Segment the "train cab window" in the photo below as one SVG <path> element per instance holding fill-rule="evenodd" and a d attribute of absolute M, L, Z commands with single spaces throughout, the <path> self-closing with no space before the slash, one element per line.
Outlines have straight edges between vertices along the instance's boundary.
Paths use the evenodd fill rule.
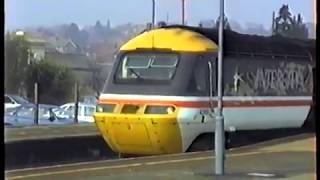
<path fill-rule="evenodd" d="M 129 54 L 122 57 L 115 76 L 116 80 L 156 80 L 154 81 L 161 80 L 171 80 L 175 73 L 177 67 L 178 61 L 178 55 L 174 54 L 164 53 L 150 54 L 152 53 L 136 53 L 134 54 Z"/>

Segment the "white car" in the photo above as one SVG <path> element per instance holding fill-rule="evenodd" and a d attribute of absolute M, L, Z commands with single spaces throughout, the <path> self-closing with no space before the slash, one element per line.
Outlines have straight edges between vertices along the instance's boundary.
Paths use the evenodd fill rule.
<path fill-rule="evenodd" d="M 8 109 L 17 107 L 21 105 L 30 104 L 30 102 L 23 98 L 19 96 L 15 95 L 10 95 L 6 94 L 4 95 L 5 101 L 5 109 Z"/>
<path fill-rule="evenodd" d="M 94 120 L 93 115 L 96 110 L 96 106 L 91 104 L 78 103 L 78 121 L 81 122 L 94 122 Z M 69 103 L 65 104 L 60 106 L 60 107 L 65 110 L 69 112 L 70 114 L 70 115 L 74 116 L 75 104 L 76 103 Z"/>

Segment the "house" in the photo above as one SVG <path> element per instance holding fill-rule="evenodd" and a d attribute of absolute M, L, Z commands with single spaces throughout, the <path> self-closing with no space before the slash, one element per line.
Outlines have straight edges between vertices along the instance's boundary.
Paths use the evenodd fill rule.
<path fill-rule="evenodd" d="M 29 42 L 30 48 L 30 52 L 32 56 L 31 55 L 31 59 L 35 60 L 39 60 L 38 61 L 44 58 L 45 56 L 46 50 L 50 43 L 45 39 L 41 37 L 30 34 L 26 33 L 28 34 L 25 34 L 26 41 Z"/>
<path fill-rule="evenodd" d="M 66 40 L 64 40 L 58 39 L 57 41 L 53 42 L 52 43 L 52 44 L 55 48 L 56 51 L 63 54 L 81 54 L 81 48 L 75 43 L 70 39 Z"/>

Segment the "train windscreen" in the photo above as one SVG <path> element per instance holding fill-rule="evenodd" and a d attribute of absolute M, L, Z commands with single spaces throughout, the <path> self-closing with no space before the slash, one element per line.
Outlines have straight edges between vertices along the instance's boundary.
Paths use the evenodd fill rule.
<path fill-rule="evenodd" d="M 148 53 L 135 53 L 133 54 L 129 54 L 122 56 L 118 67 L 115 76 L 116 80 L 146 80 L 156 81 L 159 80 L 171 80 L 174 76 L 178 63 L 179 58 L 177 54 L 165 53 L 150 54 Z"/>

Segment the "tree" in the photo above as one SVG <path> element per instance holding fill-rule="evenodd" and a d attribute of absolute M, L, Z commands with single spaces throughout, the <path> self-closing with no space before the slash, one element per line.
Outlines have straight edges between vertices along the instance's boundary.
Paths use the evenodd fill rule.
<path fill-rule="evenodd" d="M 101 71 L 101 66 L 99 69 L 98 63 L 97 65 L 96 61 L 91 61 L 89 64 L 90 68 L 92 72 L 92 78 L 90 84 L 92 88 L 95 92 L 96 96 L 99 96 L 105 79 L 102 78 L 100 73 Z"/>
<path fill-rule="evenodd" d="M 78 43 L 78 44 L 81 48 L 85 48 L 88 42 L 89 37 L 89 33 L 85 30 L 81 30 L 79 34 L 79 37 L 76 43 Z"/>
<path fill-rule="evenodd" d="M 224 22 L 223 27 L 223 29 L 230 30 L 231 30 L 230 23 L 229 25 L 228 18 L 225 16 L 227 15 L 224 15 L 224 19 L 223 24 Z M 216 21 L 216 27 L 218 30 L 220 23 L 220 16 L 219 16 Z"/>
<path fill-rule="evenodd" d="M 37 62 L 32 63 L 28 68 L 28 72 L 26 75 L 26 82 L 27 96 L 33 99 L 34 95 L 33 91 L 34 89 L 34 85 L 37 81 L 39 89 L 38 91 L 39 95 L 39 102 L 46 104 L 54 104 L 59 105 L 73 99 L 73 91 L 75 80 L 74 76 L 70 70 L 62 66 L 55 64 L 50 61 L 44 59 Z"/>
<path fill-rule="evenodd" d="M 29 98 L 30 99 L 34 99 L 34 85 L 37 81 L 39 85 L 39 95 L 40 103 L 57 104 L 65 103 L 67 101 L 72 100 L 73 96 L 73 90 L 75 81 L 75 77 L 70 70 L 66 68 L 52 63 L 45 59 L 38 61 L 31 61 L 30 57 L 32 56 L 31 52 L 29 51 L 30 47 L 29 43 L 26 41 L 24 36 L 17 36 L 13 34 L 7 33 L 5 37 L 5 93 L 14 94 L 18 94 Z"/>
<path fill-rule="evenodd" d="M 301 15 L 299 13 L 297 19 L 296 19 L 295 15 L 293 18 L 289 10 L 289 6 L 288 5 L 284 5 L 279 9 L 278 16 L 279 17 L 274 18 L 273 16 L 272 25 L 272 31 L 274 35 L 279 35 L 287 37 L 303 39 L 307 39 L 308 37 L 308 30 L 305 24 L 303 23 Z"/>
<path fill-rule="evenodd" d="M 70 38 L 72 39 L 76 37 L 79 33 L 80 31 L 78 25 L 74 23 L 71 23 L 69 27 L 66 29 L 65 36 L 66 38 Z"/>
<path fill-rule="evenodd" d="M 81 31 L 76 23 L 71 23 L 66 29 L 64 35 L 64 36 L 66 39 L 70 39 L 73 43 L 75 43 L 79 51 L 84 47 L 86 42 L 85 43 L 87 36 L 86 38 L 86 34 L 82 31 Z"/>
<path fill-rule="evenodd" d="M 103 29 L 103 27 L 100 21 L 98 20 L 95 25 L 95 28 L 98 29 Z"/>
<path fill-rule="evenodd" d="M 108 31 L 109 30 L 111 29 L 110 20 L 108 18 L 107 23 L 106 27 Z"/>
<path fill-rule="evenodd" d="M 29 48 L 29 43 L 26 41 L 24 36 L 17 36 L 14 34 L 7 33 L 5 37 L 5 92 L 8 93 L 14 94 L 18 94 L 22 95 L 23 93 L 26 69 L 28 65 L 28 59 L 30 56 Z"/>

